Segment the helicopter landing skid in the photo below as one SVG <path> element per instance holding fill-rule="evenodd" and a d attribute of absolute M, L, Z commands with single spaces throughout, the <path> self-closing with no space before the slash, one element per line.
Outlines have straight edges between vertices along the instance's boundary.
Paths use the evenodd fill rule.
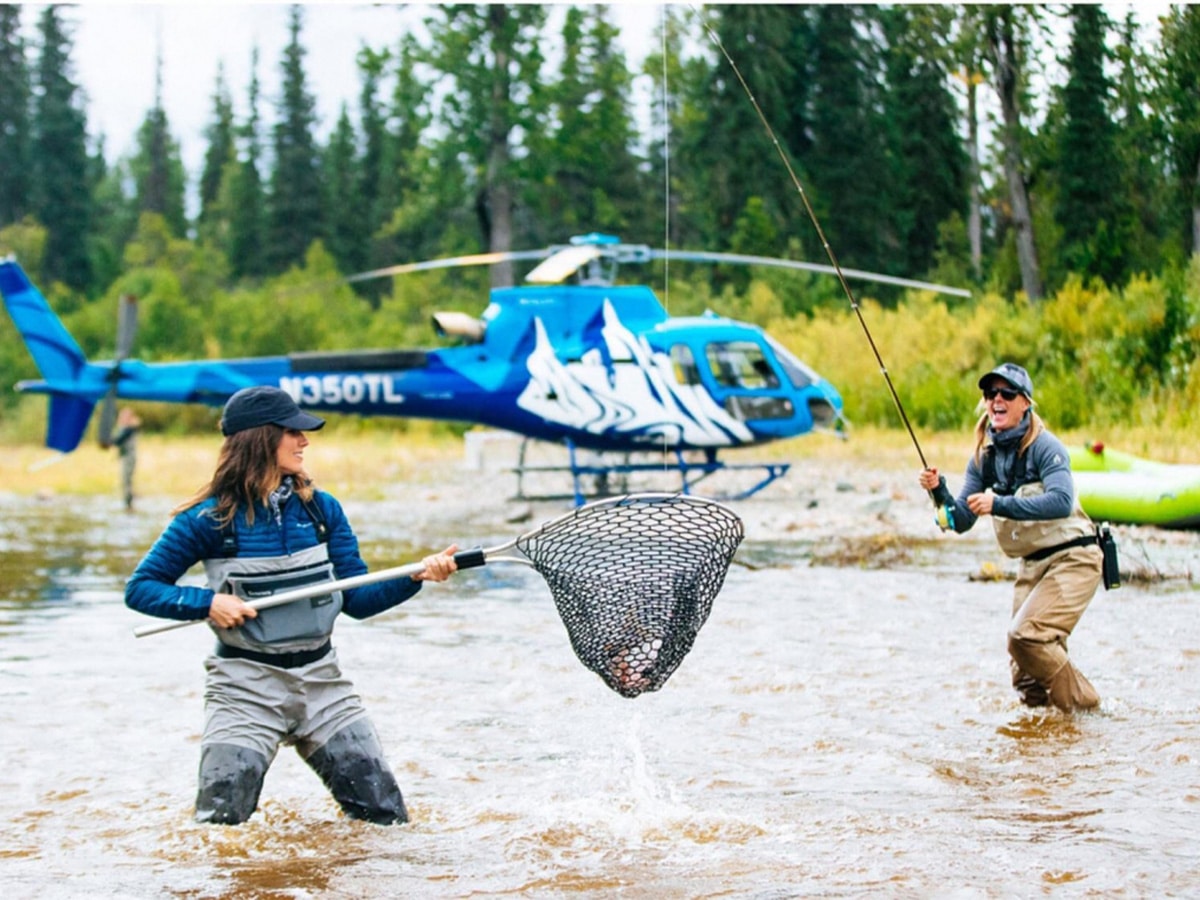
<path fill-rule="evenodd" d="M 514 500 L 552 500 L 573 499 L 576 506 L 583 506 L 588 499 L 630 493 L 629 480 L 632 475 L 677 472 L 681 481 L 680 492 L 686 496 L 712 475 L 723 472 L 758 471 L 760 478 L 748 487 L 733 493 L 710 496 L 719 500 L 739 500 L 751 497 L 790 471 L 791 463 L 781 462 L 743 463 L 732 464 L 721 461 L 713 454 L 708 454 L 700 461 L 687 459 L 681 450 L 672 451 L 673 461 L 664 452 L 662 462 L 632 462 L 630 454 L 624 454 L 621 462 L 603 462 L 598 458 L 581 462 L 574 445 L 567 443 L 569 461 L 567 465 L 540 464 L 530 465 L 525 462 L 526 442 L 523 441 L 517 466 L 512 470 L 517 476 L 517 490 Z M 526 474 L 571 473 L 573 494 L 527 494 L 523 486 Z"/>

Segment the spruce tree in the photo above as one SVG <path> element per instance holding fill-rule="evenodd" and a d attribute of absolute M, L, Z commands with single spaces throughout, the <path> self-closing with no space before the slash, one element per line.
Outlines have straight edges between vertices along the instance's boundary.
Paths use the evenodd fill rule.
<path fill-rule="evenodd" d="M 465 201 L 466 189 L 460 166 L 454 159 L 436 166 L 422 140 L 433 119 L 429 108 L 431 88 L 418 72 L 425 53 L 412 33 L 406 33 L 400 40 L 388 71 L 394 82 L 387 104 L 380 169 L 377 229 L 371 234 L 371 269 L 464 249 L 454 243 L 456 236 L 475 226 Z M 367 296 L 377 297 L 385 287 L 381 283 L 367 283 Z M 371 132 L 364 121 L 368 154 L 371 150 Z M 477 241 L 471 241 L 470 248 L 478 247 Z"/>
<path fill-rule="evenodd" d="M 920 277 L 932 267 L 942 224 L 952 217 L 966 218 L 968 159 L 957 131 L 958 113 L 949 88 L 951 81 L 947 52 L 952 14 L 948 7 L 933 6 L 896 6 L 880 14 L 887 45 L 887 90 L 883 96 L 888 139 L 897 164 L 897 191 L 892 200 L 892 215 L 902 244 L 894 269 L 897 275 Z"/>
<path fill-rule="evenodd" d="M 1120 126 L 1116 138 L 1116 153 L 1123 181 L 1122 190 L 1129 205 L 1130 226 L 1127 239 L 1127 272 L 1132 273 L 1157 271 L 1163 263 L 1169 189 L 1167 178 L 1166 141 L 1163 120 L 1153 112 L 1155 78 L 1151 56 L 1139 40 L 1142 29 L 1131 10 L 1121 24 L 1117 53 L 1121 68 L 1115 84 Z"/>
<path fill-rule="evenodd" d="M 212 102 L 211 118 L 204 131 L 207 144 L 199 186 L 198 231 L 202 238 L 218 229 L 216 220 L 223 179 L 231 164 L 236 161 L 236 135 L 233 106 L 226 82 L 223 63 L 218 67 Z"/>
<path fill-rule="evenodd" d="M 174 237 L 185 237 L 187 232 L 184 173 L 178 144 L 170 134 L 169 119 L 162 101 L 162 59 L 160 55 L 157 63 L 155 101 L 138 132 L 138 152 L 133 162 L 138 211 L 160 214 Z"/>
<path fill-rule="evenodd" d="M 362 145 L 361 158 L 357 160 L 357 175 L 354 192 L 362 207 L 356 211 L 366 237 L 376 234 L 396 206 L 394 173 L 387 170 L 388 153 L 387 110 L 380 97 L 382 82 L 391 61 L 390 51 L 377 52 L 364 47 L 359 52 L 357 60 L 361 81 L 359 108 Z M 366 266 L 370 257 L 370 247 L 365 237 L 351 269 L 345 271 L 353 271 Z M 331 217 L 336 218 L 338 211 L 330 209 Z"/>
<path fill-rule="evenodd" d="M 684 7 L 664 5 L 654 31 L 653 49 L 644 59 L 641 74 L 654 82 L 655 90 L 649 113 L 649 128 L 644 137 L 648 155 L 646 179 L 646 231 L 671 246 L 705 246 L 709 230 L 700 224 L 701 216 L 694 214 L 703 201 L 699 189 L 689 193 L 688 188 L 695 184 L 690 179 L 680 178 L 680 147 L 693 123 L 704 120 L 705 92 L 713 60 L 700 55 L 688 55 L 689 49 L 705 45 L 691 39 L 695 16 Z"/>
<path fill-rule="evenodd" d="M 290 10 L 289 43 L 284 49 L 282 64 L 282 92 L 279 108 L 279 119 L 273 131 L 274 167 L 270 181 L 267 250 L 269 270 L 278 273 L 302 261 L 311 243 L 325 235 L 320 158 L 314 135 L 316 124 L 315 101 L 306 84 L 303 61 L 306 51 L 301 44 L 302 8 L 294 5 Z"/>
<path fill-rule="evenodd" d="M 239 135 L 244 147 L 241 157 L 232 168 L 233 177 L 222 188 L 222 206 L 229 211 L 229 227 L 226 254 L 234 277 L 259 277 L 267 273 L 266 246 L 267 219 L 264 189 L 260 173 L 261 153 L 259 126 L 259 83 L 257 74 L 258 52 L 256 47 L 252 52 L 251 76 L 248 101 L 248 118 Z"/>
<path fill-rule="evenodd" d="M 544 98 L 540 86 L 543 58 L 539 45 L 547 13 L 542 6 L 493 4 L 443 6 L 426 23 L 432 38 L 431 62 L 446 79 L 448 89 L 442 111 L 446 146 L 458 148 L 452 155 L 465 157 L 470 168 L 465 174 L 474 192 L 473 204 L 481 234 L 489 251 L 504 252 L 513 249 L 514 207 L 524 175 L 516 144 L 521 132 L 529 133 L 542 127 Z M 512 285 L 513 265 L 506 260 L 491 267 L 492 286 Z"/>
<path fill-rule="evenodd" d="M 50 5 L 44 8 L 39 20 L 41 51 L 37 66 L 33 138 L 33 164 L 32 209 L 48 232 L 43 269 L 44 277 L 60 280 L 76 290 L 84 290 L 91 285 L 91 264 L 86 247 L 91 221 L 91 197 L 85 116 L 77 85 L 72 81 L 70 60 L 71 42 L 60 18 L 62 7 Z"/>
<path fill-rule="evenodd" d="M 1200 254 L 1200 6 L 1173 6 L 1171 12 L 1162 19 L 1162 53 L 1163 82 L 1160 107 L 1163 111 L 1170 142 L 1174 172 L 1178 180 L 1181 210 L 1178 220 L 1186 253 L 1190 255 Z"/>
<path fill-rule="evenodd" d="M 895 161 L 887 146 L 885 124 L 881 115 L 881 51 L 864 37 L 873 31 L 866 9 L 849 6 L 822 6 L 818 8 L 811 124 L 813 143 L 808 162 L 812 201 L 839 263 L 848 268 L 893 272 L 903 239 L 903 227 L 892 204 L 897 192 Z"/>
<path fill-rule="evenodd" d="M 20 33 L 21 7 L 17 5 L 0 5 L 0 162 L 0 227 L 20 220 L 30 208 L 31 127 L 30 114 L 32 97 L 29 66 L 25 53 L 25 43 Z"/>
<path fill-rule="evenodd" d="M 701 10 L 705 41 L 713 30 L 725 52 L 715 51 L 697 110 L 702 119 L 680 134 L 681 163 L 698 190 L 708 215 L 703 242 L 709 248 L 771 255 L 785 251 L 788 232 L 803 224 L 797 216 L 804 212 L 793 192 L 788 190 L 788 176 L 766 131 L 725 53 L 732 59 L 772 130 L 784 136 L 805 95 L 795 96 L 790 90 L 797 82 L 793 50 L 796 33 L 811 27 L 812 9 L 804 6 L 742 4 L 714 7 L 715 15 Z M 760 227 L 754 231 L 771 245 L 733 247 L 731 240 L 740 217 L 744 215 L 752 198 L 759 198 L 762 215 L 773 224 L 769 238 Z"/>
<path fill-rule="evenodd" d="M 1112 88 L 1104 70 L 1106 59 L 1105 41 L 1109 23 L 1101 7 L 1092 5 L 1075 5 L 1070 8 L 1074 27 L 1067 64 L 1068 78 L 1062 91 L 1063 123 L 1054 166 L 1058 182 L 1056 221 L 1062 233 L 1058 265 L 1089 278 L 1099 277 L 1112 286 L 1124 279 L 1128 222 L 1122 210 L 1124 193 L 1116 151 L 1116 133 L 1111 106 Z"/>
<path fill-rule="evenodd" d="M 636 132 L 630 113 L 631 76 L 617 42 L 617 32 L 604 7 L 571 8 L 566 13 L 562 35 L 564 52 L 558 79 L 548 86 L 546 94 L 551 119 L 547 132 L 530 135 L 528 209 L 527 239 L 534 244 L 563 241 L 572 234 L 588 231 L 622 232 L 631 225 L 643 229 L 643 196 L 639 176 L 640 161 L 635 154 Z M 642 233 L 636 236 L 645 240 L 649 235 Z"/>
<path fill-rule="evenodd" d="M 370 196 L 360 192 L 360 160 L 357 150 L 357 138 L 346 107 L 344 105 L 325 152 L 323 183 L 327 192 L 325 204 L 328 211 L 327 248 L 343 273 L 350 274 L 359 272 L 366 268 L 368 251 L 369 223 L 363 211 L 370 203 Z"/>

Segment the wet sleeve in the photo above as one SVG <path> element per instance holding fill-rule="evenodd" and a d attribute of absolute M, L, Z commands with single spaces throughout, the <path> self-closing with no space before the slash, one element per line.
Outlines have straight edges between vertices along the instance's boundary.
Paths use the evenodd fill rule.
<path fill-rule="evenodd" d="M 318 500 L 321 504 L 329 532 L 328 552 L 338 579 L 353 577 L 367 573 L 368 569 L 360 554 L 357 538 L 337 500 L 326 494 L 318 494 Z M 343 611 L 354 619 L 365 619 L 397 606 L 420 591 L 422 583 L 406 577 L 385 581 L 361 586 L 343 592 Z"/>
<path fill-rule="evenodd" d="M 178 581 L 196 564 L 212 555 L 219 540 L 219 531 L 206 519 L 186 511 L 175 517 L 142 560 L 126 583 L 125 600 L 127 606 L 139 612 L 159 617 L 182 620 L 207 618 L 214 591 L 206 587 L 177 585 Z"/>

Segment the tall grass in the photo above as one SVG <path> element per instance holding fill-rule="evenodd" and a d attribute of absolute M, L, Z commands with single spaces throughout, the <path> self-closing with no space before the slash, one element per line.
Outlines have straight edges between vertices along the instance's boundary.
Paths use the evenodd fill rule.
<path fill-rule="evenodd" d="M 968 429 L 979 414 L 977 378 L 1002 360 L 1025 365 L 1033 378 L 1038 409 L 1053 430 L 1138 433 L 1137 443 L 1171 455 L 1196 449 L 1200 428 L 1200 266 L 1196 263 L 1176 286 L 1167 280 L 1137 279 L 1121 292 L 1071 281 L 1053 297 L 1038 304 L 1010 302 L 991 293 L 972 302 L 951 305 L 929 293 L 912 295 L 895 309 L 867 300 L 860 303 L 860 310 L 911 422 L 927 430 Z M 847 417 L 861 424 L 888 426 L 900 423 L 894 403 L 856 315 L 847 305 L 841 310 L 824 309 L 812 317 L 773 317 L 760 324 L 834 383 L 844 398 Z"/>
<path fill-rule="evenodd" d="M 485 475 L 467 468 L 462 438 L 443 429 L 416 427 L 403 430 L 361 430 L 334 423 L 316 436 L 307 456 L 309 470 L 320 486 L 343 498 L 378 501 L 396 484 L 426 486 L 435 493 L 449 481 L 461 483 L 511 477 L 503 470 L 516 465 L 516 442 L 496 448 L 496 454 L 512 453 L 511 460 L 497 455 Z M 852 426 L 846 438 L 820 433 L 723 454 L 727 462 L 788 461 L 795 463 L 792 478 L 812 477 L 806 463 L 821 462 L 819 471 L 840 470 L 850 479 L 858 472 L 911 473 L 914 490 L 921 463 L 909 434 L 900 427 Z M 60 457 L 35 442 L 17 442 L 0 446 L 0 493 L 45 497 L 119 495 L 119 470 L 116 453 L 88 440 L 70 455 Z M 140 437 L 135 485 L 138 496 L 166 498 L 172 503 L 182 500 L 204 484 L 214 467 L 221 438 L 217 435 L 172 436 L 146 433 Z M 1055 431 L 1070 446 L 1081 446 L 1100 440 L 1111 447 L 1166 462 L 1200 463 L 1200 453 L 1194 444 L 1184 445 L 1169 430 L 1140 427 L 1111 431 Z M 942 470 L 954 483 L 963 470 L 974 441 L 967 431 L 916 431 L 916 438 L 927 463 Z M 569 486 L 566 473 L 562 474 L 564 491 Z"/>
<path fill-rule="evenodd" d="M 447 431 L 418 424 L 405 429 L 375 429 L 364 431 L 342 423 L 334 423 L 316 435 L 307 457 L 309 471 L 322 487 L 336 493 L 367 500 L 380 498 L 391 483 L 400 480 L 410 483 L 431 482 L 441 463 L 462 458 L 461 439 Z M 24 495 L 117 495 L 120 479 L 117 452 L 103 449 L 93 440 L 87 440 L 74 452 L 62 457 L 34 442 L 22 441 L 4 444 L 0 453 L 0 491 Z M 221 441 L 219 434 L 177 436 L 148 433 L 139 436 L 135 489 L 140 496 L 164 496 L 180 501 L 204 485 L 214 469 Z"/>

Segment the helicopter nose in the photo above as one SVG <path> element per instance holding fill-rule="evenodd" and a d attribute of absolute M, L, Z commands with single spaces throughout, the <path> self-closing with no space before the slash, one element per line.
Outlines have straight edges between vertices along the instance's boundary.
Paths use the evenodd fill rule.
<path fill-rule="evenodd" d="M 827 399 L 823 397 L 809 397 L 807 405 L 814 427 L 825 428 L 835 427 L 841 420 L 841 412 Z"/>

